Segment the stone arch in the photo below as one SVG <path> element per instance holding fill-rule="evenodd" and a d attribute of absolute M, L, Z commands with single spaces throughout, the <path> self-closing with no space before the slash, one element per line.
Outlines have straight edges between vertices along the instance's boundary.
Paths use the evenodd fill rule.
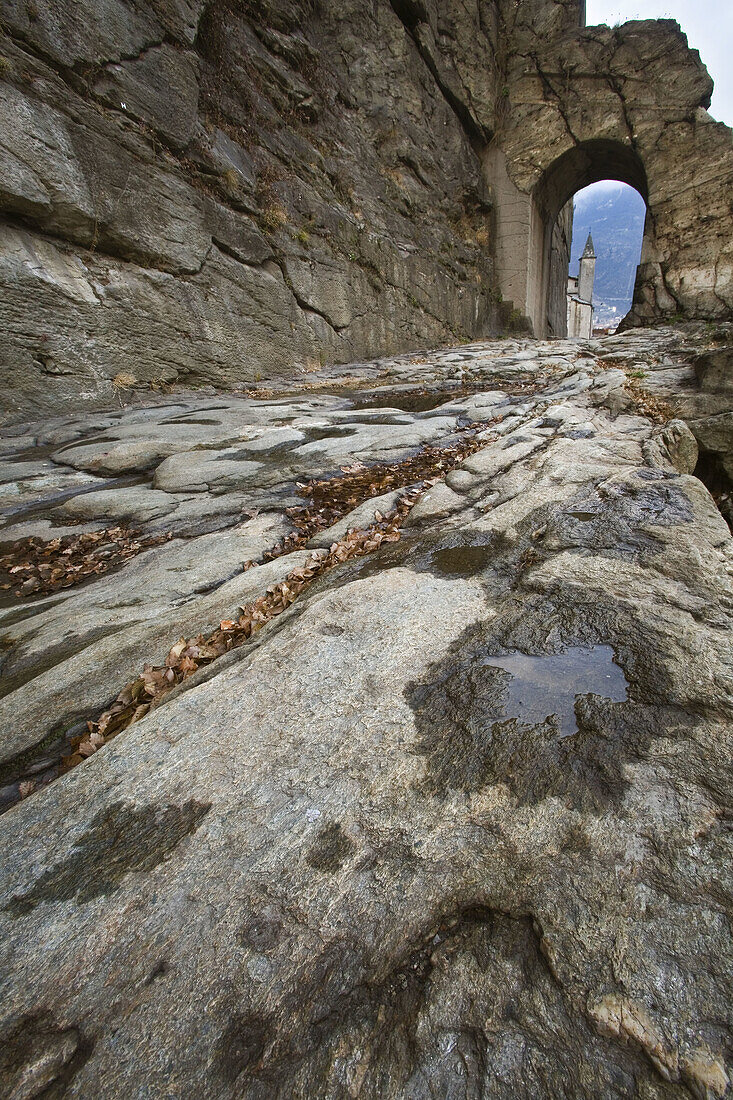
<path fill-rule="evenodd" d="M 645 231 L 632 308 L 625 325 L 657 323 L 671 318 L 730 319 L 733 315 L 733 239 L 730 233 L 733 187 L 733 146 L 730 129 L 708 115 L 712 83 L 696 51 L 690 49 L 678 25 L 670 20 L 633 21 L 618 27 L 578 27 L 582 14 L 578 2 L 567 5 L 568 22 L 554 35 L 543 22 L 521 22 L 520 42 L 512 42 L 502 94 L 506 106 L 489 147 L 482 152 L 484 173 L 491 189 L 495 275 L 505 311 L 514 318 L 524 317 L 538 337 L 548 334 L 547 304 L 550 287 L 548 222 L 577 187 L 601 178 L 616 178 L 637 188 L 648 206 Z"/>
<path fill-rule="evenodd" d="M 582 142 L 565 151 L 545 171 L 535 187 L 532 197 L 535 212 L 531 248 L 536 254 L 533 266 L 539 275 L 534 290 L 534 300 L 529 303 L 535 332 L 539 335 L 566 335 L 565 291 L 569 256 L 569 245 L 563 234 L 557 232 L 558 218 L 575 193 L 588 185 L 606 179 L 617 180 L 634 188 L 648 205 L 649 190 L 646 172 L 640 157 L 632 147 L 615 140 L 597 139 Z M 651 219 L 647 218 L 644 233 L 645 241 L 652 233 Z"/>

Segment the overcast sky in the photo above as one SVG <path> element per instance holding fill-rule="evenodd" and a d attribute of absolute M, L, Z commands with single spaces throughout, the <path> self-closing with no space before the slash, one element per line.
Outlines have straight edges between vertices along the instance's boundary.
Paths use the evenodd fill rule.
<path fill-rule="evenodd" d="M 733 127 L 733 0 L 586 0 L 586 22 L 588 26 L 603 23 L 611 25 L 633 19 L 675 18 L 687 36 L 690 47 L 697 49 L 715 84 L 710 112 L 714 118 Z"/>

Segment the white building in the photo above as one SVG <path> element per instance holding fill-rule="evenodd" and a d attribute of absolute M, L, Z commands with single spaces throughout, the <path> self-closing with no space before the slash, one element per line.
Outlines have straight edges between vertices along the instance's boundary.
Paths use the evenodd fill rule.
<path fill-rule="evenodd" d="M 593 294 L 596 259 L 592 237 L 590 232 L 579 263 L 579 272 L 577 277 L 568 276 L 567 297 L 567 335 L 572 338 L 591 338 L 593 326 Z"/>

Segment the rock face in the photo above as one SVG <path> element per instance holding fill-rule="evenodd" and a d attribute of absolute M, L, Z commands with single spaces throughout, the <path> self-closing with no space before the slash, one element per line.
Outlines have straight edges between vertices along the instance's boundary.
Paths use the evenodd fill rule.
<path fill-rule="evenodd" d="M 51 0 L 9 0 L 4 4 L 0 56 L 0 311 L 5 405 L 11 416 L 111 396 L 111 380 L 127 374 L 141 384 L 231 382 L 298 373 L 322 362 L 341 362 L 483 335 L 500 324 L 531 324 L 538 335 L 563 332 L 567 233 L 551 233 L 553 221 L 574 190 L 608 174 L 634 184 L 649 203 L 649 216 L 633 314 L 637 322 L 668 316 L 731 316 L 731 195 L 733 168 L 730 131 L 706 115 L 711 80 L 674 23 L 662 21 L 582 29 L 580 1 L 490 0 L 459 7 L 399 0 L 270 0 L 266 3 L 177 0 L 134 6 L 120 0 L 59 5 Z M 689 186 L 692 165 L 702 183 Z"/>
<path fill-rule="evenodd" d="M 332 568 L 251 642 L 212 665 L 71 772 L 17 804 L 2 818 L 0 1064 L 7 1096 L 334 1097 L 721 1098 L 729 1087 L 731 857 L 725 827 L 733 704 L 731 534 L 696 470 L 698 442 L 721 411 L 718 368 L 731 333 L 671 328 L 586 343 L 503 341 L 352 368 L 349 380 L 322 369 L 314 381 L 339 388 L 255 400 L 185 398 L 127 407 L 103 419 L 73 416 L 28 428 L 7 451 L 6 485 L 33 445 L 54 453 L 35 471 L 36 493 L 8 516 L 3 538 L 60 534 L 70 517 L 117 520 L 134 491 L 147 533 L 169 528 L 176 538 L 97 581 L 2 611 L 4 670 L 16 678 L 2 725 L 5 769 L 39 758 L 58 724 L 94 717 L 143 663 L 160 664 L 173 641 L 224 618 L 306 558 L 304 549 L 241 573 L 237 565 L 283 535 L 297 480 L 407 455 L 421 442 L 447 443 L 470 424 L 481 424 L 483 447 L 421 495 L 398 542 Z M 135 486 L 99 481 L 110 455 L 133 441 L 142 467 Z M 95 477 L 91 493 L 64 497 L 64 478 Z"/>
<path fill-rule="evenodd" d="M 42 0 L 29 17 L 26 3 L 4 5 L 0 79 L 0 178 L 3 363 L 10 405 L 56 407 L 68 395 L 110 393 L 110 379 L 125 372 L 144 384 L 181 379 L 222 383 L 294 373 L 327 360 L 342 362 L 428 344 L 449 343 L 485 330 L 497 312 L 488 239 L 488 191 L 468 136 L 389 4 L 333 3 L 318 9 L 307 3 L 235 4 L 220 0 L 207 4 L 176 0 L 133 8 L 123 0 L 73 5 L 73 10 Z"/>

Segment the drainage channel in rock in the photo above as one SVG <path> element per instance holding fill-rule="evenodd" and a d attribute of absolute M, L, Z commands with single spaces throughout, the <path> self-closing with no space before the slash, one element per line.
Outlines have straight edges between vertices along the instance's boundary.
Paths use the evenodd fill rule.
<path fill-rule="evenodd" d="M 15 606 L 20 598 L 47 595 L 92 581 L 121 566 L 141 552 L 169 541 L 172 537 L 170 531 L 160 535 L 142 536 L 138 529 L 120 526 L 47 540 L 33 535 L 9 544 L 0 544 L 0 607 Z"/>
<path fill-rule="evenodd" d="M 53 519 L 53 510 L 63 503 L 73 498 L 104 490 L 112 490 L 142 486 L 148 483 L 150 479 L 144 472 L 113 478 L 102 477 L 87 471 L 90 477 L 96 477 L 96 481 L 81 487 L 77 486 L 49 494 L 38 499 L 0 510 L 0 517 L 6 524 L 11 522 L 15 524 L 32 520 Z"/>
<path fill-rule="evenodd" d="M 420 451 L 396 462 L 376 464 L 370 468 L 359 462 L 333 477 L 310 482 L 301 489 L 311 504 L 288 510 L 296 531 L 263 555 L 263 560 L 272 560 L 295 549 L 302 549 L 316 532 L 327 529 L 361 503 L 390 489 L 405 489 L 405 493 L 387 515 L 375 510 L 373 525 L 360 529 L 351 529 L 328 548 L 314 550 L 306 561 L 250 604 L 238 609 L 237 619 L 223 620 L 213 634 L 180 639 L 170 650 L 162 666 L 147 666 L 138 678 L 124 687 L 110 707 L 94 722 L 85 722 L 81 733 L 69 741 L 68 730 L 64 744 L 67 751 L 60 760 L 49 759 L 49 746 L 44 744 L 43 759 L 37 759 L 38 752 L 26 752 L 6 780 L 9 784 L 2 792 L 2 812 L 89 757 L 124 729 L 141 719 L 170 692 L 207 665 L 249 641 L 264 625 L 287 609 L 316 578 L 343 562 L 369 554 L 380 546 L 400 540 L 403 521 L 425 488 L 441 479 L 467 457 L 496 440 L 487 430 L 493 421 L 476 424 L 448 446 L 424 445 Z M 255 562 L 246 562 L 244 568 L 257 567 Z"/>

